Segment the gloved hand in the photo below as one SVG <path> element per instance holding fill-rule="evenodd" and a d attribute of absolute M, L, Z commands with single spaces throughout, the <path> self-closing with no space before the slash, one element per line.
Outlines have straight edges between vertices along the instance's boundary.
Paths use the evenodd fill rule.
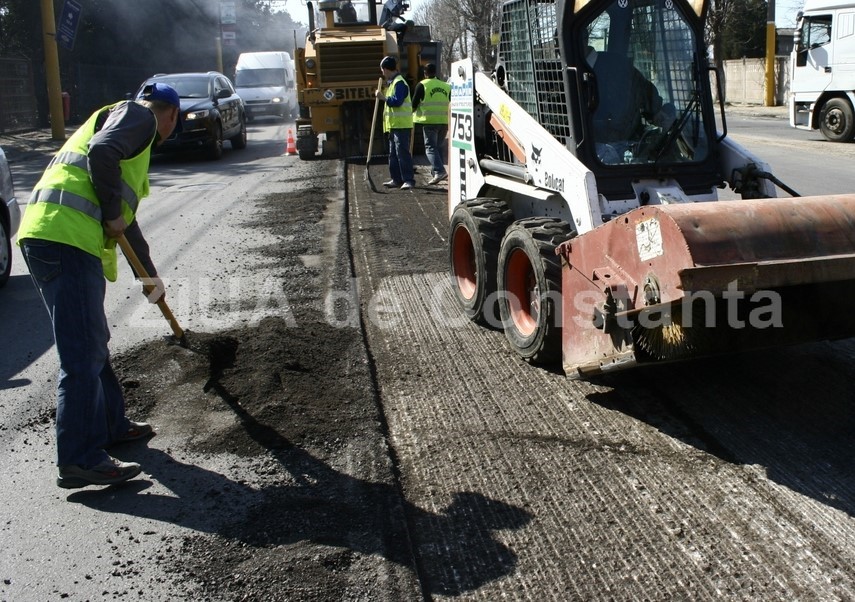
<path fill-rule="evenodd" d="M 108 238 L 115 239 L 122 235 L 127 228 L 127 224 L 121 215 L 117 218 L 104 221 L 102 225 L 105 233 Z"/>
<path fill-rule="evenodd" d="M 143 292 L 151 304 L 156 303 L 165 297 L 165 286 L 162 280 L 158 276 L 147 278 L 142 278 L 141 281 L 143 285 Z"/>
<path fill-rule="evenodd" d="M 676 119 L 676 109 L 672 103 L 665 103 L 653 117 L 653 123 L 664 130 L 668 130 Z"/>

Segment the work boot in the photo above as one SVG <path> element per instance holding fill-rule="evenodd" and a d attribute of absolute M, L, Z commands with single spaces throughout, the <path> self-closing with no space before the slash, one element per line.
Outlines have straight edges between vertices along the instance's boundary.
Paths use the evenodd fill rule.
<path fill-rule="evenodd" d="M 123 461 L 110 457 L 99 464 L 90 468 L 85 468 L 75 465 L 59 466 L 59 475 L 56 482 L 59 487 L 69 489 L 85 487 L 91 485 L 110 485 L 122 482 L 137 476 L 141 471 L 141 466 L 137 463 Z"/>
<path fill-rule="evenodd" d="M 125 435 L 113 441 L 109 444 L 110 446 L 142 439 L 152 436 L 155 434 L 151 425 L 147 423 L 139 422 L 129 421 L 130 425 L 128 430 Z"/>

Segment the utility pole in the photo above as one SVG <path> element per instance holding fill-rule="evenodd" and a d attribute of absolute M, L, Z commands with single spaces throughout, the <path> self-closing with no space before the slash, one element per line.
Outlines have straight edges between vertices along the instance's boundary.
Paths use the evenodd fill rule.
<path fill-rule="evenodd" d="M 775 102 L 775 63 L 776 37 L 775 14 L 775 0 L 767 0 L 766 52 L 765 75 L 765 106 L 774 106 Z"/>
<path fill-rule="evenodd" d="M 62 101 L 58 53 L 56 41 L 56 23 L 52 0 L 41 0 L 41 7 L 46 79 L 52 135 L 53 140 L 65 140 L 65 134 L 64 115 Z"/>

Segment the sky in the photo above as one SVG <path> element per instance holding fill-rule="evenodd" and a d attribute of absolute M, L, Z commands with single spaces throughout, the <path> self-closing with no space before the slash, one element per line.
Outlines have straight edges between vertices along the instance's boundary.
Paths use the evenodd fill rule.
<path fill-rule="evenodd" d="M 306 23 L 308 19 L 308 11 L 306 5 L 306 0 L 269 0 L 273 10 L 284 10 L 288 12 L 293 20 Z M 410 5 L 410 10 L 404 15 L 409 17 L 417 7 L 427 2 L 427 0 L 407 0 Z"/>
<path fill-rule="evenodd" d="M 796 14 L 803 6 L 804 0 L 776 0 L 776 27 L 791 28 L 795 26 Z M 307 22 L 307 11 L 305 0 L 270 0 L 275 10 L 287 10 L 290 14 L 293 20 L 305 23 Z M 429 0 L 407 0 L 410 5 L 410 9 L 405 16 L 409 16 L 420 6 L 427 3 Z"/>

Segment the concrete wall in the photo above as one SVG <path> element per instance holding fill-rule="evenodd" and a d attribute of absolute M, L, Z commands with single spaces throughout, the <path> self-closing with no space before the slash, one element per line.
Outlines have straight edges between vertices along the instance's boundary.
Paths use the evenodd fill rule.
<path fill-rule="evenodd" d="M 725 102 L 736 104 L 765 104 L 765 58 L 730 60 L 724 62 L 725 82 Z M 789 56 L 777 56 L 775 62 L 775 105 L 786 105 L 789 94 L 790 68 Z"/>

